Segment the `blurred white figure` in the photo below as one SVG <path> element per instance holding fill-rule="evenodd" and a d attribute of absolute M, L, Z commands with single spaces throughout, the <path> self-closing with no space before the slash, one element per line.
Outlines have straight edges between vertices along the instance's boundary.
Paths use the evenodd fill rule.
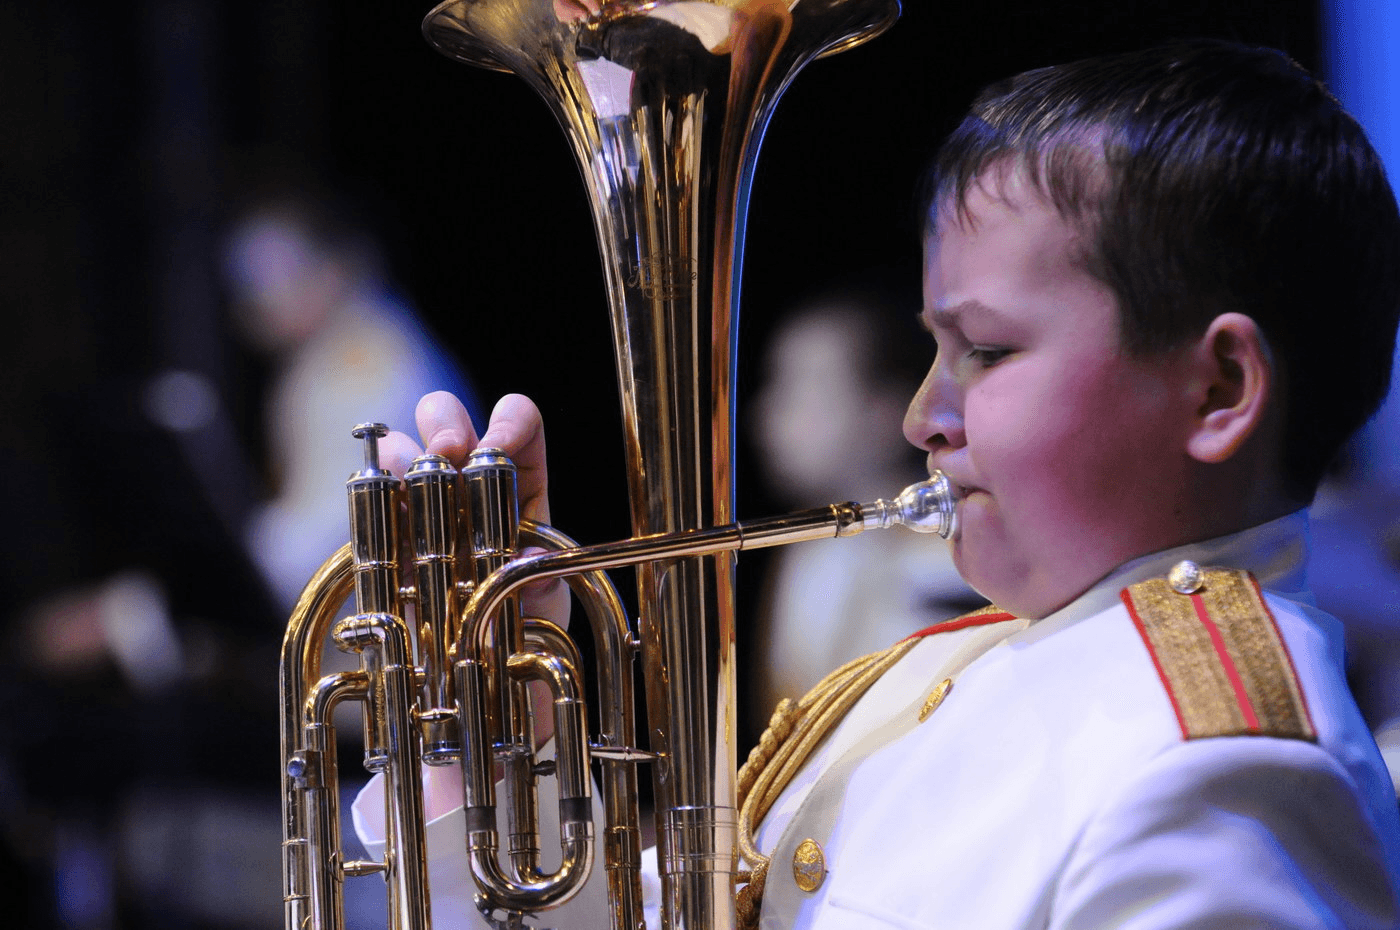
<path fill-rule="evenodd" d="M 275 496 L 258 510 L 247 529 L 247 545 L 274 593 L 289 607 L 324 559 L 349 539 L 344 481 L 359 465 L 359 450 L 349 431 L 358 423 L 375 420 L 412 433 L 416 400 L 432 390 L 456 391 L 476 414 L 471 393 L 452 361 L 383 278 L 379 252 L 366 235 L 325 216 L 318 210 L 290 200 L 271 202 L 244 215 L 233 228 L 226 254 L 226 269 L 235 302 L 235 318 L 249 342 L 276 359 L 265 424 L 275 476 Z"/>
<path fill-rule="evenodd" d="M 1388 465 L 1375 456 L 1376 448 L 1366 445 L 1367 433 L 1351 448 L 1353 458 L 1322 485 L 1311 509 L 1309 582 L 1319 607 L 1339 618 L 1345 627 L 1348 679 L 1359 706 L 1375 736 L 1399 794 L 1400 790 L 1400 637 L 1400 490 L 1387 478 Z"/>
<path fill-rule="evenodd" d="M 887 312 L 859 300 L 833 299 L 802 310 L 779 327 L 770 344 L 763 381 L 748 419 L 772 490 L 790 507 L 811 507 L 842 500 L 887 498 L 925 475 L 921 455 L 904 441 L 900 422 L 922 372 L 899 359 L 909 347 L 897 345 Z M 957 615 L 981 603 L 956 574 L 946 542 L 937 537 L 894 530 L 774 549 L 756 645 L 758 684 L 752 722 L 761 727 L 780 698 L 798 698 L 826 674 L 852 658 L 883 648 L 930 624 Z M 928 340 L 913 334 L 918 350 L 927 350 Z"/>

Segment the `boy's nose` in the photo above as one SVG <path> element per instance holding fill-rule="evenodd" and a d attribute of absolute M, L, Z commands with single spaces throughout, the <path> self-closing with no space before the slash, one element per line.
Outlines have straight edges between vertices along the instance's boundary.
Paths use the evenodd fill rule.
<path fill-rule="evenodd" d="M 903 432 L 907 440 L 916 447 L 931 452 L 946 447 L 959 448 L 965 443 L 960 391 L 953 379 L 941 374 L 936 363 L 926 377 L 910 403 L 903 422 Z"/>

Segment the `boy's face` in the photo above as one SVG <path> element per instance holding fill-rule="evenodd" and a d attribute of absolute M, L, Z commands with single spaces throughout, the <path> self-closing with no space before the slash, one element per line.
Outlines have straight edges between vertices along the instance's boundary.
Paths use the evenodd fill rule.
<path fill-rule="evenodd" d="M 965 580 L 999 606 L 1024 617 L 1040 618 L 1069 602 L 1118 565 L 1130 559 L 1180 542 L 1189 504 L 1187 436 L 1190 376 L 1179 352 L 1139 359 L 1122 349 L 1117 301 L 1110 289 L 1087 271 L 1083 263 L 1084 233 L 1065 220 L 1016 167 L 991 173 L 971 189 L 961 220 L 945 205 L 927 248 L 924 321 L 939 344 L 933 366 L 907 412 L 904 433 L 961 489 L 959 534 L 953 540 L 954 559 Z"/>

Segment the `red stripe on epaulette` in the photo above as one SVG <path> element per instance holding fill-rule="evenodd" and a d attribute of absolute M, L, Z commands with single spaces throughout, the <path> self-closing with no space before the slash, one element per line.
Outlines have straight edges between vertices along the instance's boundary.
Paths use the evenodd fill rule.
<path fill-rule="evenodd" d="M 1241 676 L 1229 652 L 1219 628 L 1210 615 L 1200 594 L 1191 594 L 1190 598 L 1193 609 L 1203 628 L 1207 631 L 1217 655 L 1217 659 L 1230 682 L 1239 709 L 1249 730 L 1257 733 L 1260 728 L 1259 720 L 1247 693 Z"/>
<path fill-rule="evenodd" d="M 1172 680 L 1164 668 L 1145 625 L 1138 612 L 1127 588 L 1120 591 L 1120 596 L 1145 646 L 1169 699 L 1184 739 L 1189 739 L 1189 729 L 1172 684 Z"/>
<path fill-rule="evenodd" d="M 914 633 L 905 638 L 906 641 L 940 633 L 950 632 L 976 626 L 985 625 L 1016 619 L 1014 615 L 989 605 L 971 613 L 935 624 Z"/>

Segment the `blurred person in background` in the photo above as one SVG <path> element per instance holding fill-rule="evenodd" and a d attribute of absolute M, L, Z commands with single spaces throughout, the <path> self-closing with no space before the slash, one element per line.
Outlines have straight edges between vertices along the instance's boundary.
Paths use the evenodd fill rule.
<path fill-rule="evenodd" d="M 254 512 L 246 533 L 248 549 L 281 603 L 288 609 L 321 562 L 350 538 L 343 482 L 358 464 L 358 451 L 349 431 L 360 422 L 378 421 L 399 429 L 411 427 L 418 398 L 437 388 L 457 391 L 477 416 L 474 394 L 454 361 L 388 281 L 379 249 L 369 235 L 331 206 L 293 193 L 264 200 L 242 214 L 232 226 L 224 262 L 237 328 L 250 346 L 270 356 L 274 365 L 263 419 L 273 494 Z"/>
<path fill-rule="evenodd" d="M 780 505 L 794 509 L 826 505 L 834 501 L 890 498 L 922 475 L 921 455 L 903 440 L 900 428 L 907 402 L 922 378 L 921 359 L 909 357 L 919 338 L 913 309 L 901 315 L 889 300 L 871 293 L 832 293 L 801 305 L 779 325 L 768 344 L 761 382 L 747 418 L 768 489 Z M 772 550 L 755 632 L 754 699 L 748 703 L 754 732 L 761 732 L 779 699 L 800 697 L 832 669 L 934 623 L 958 615 L 982 603 L 956 573 L 947 547 L 938 537 L 909 533 L 867 533 L 840 540 L 826 540 Z"/>
<path fill-rule="evenodd" d="M 247 346 L 269 358 L 271 366 L 262 418 L 270 495 L 254 508 L 243 537 L 249 554 L 286 615 L 315 570 L 350 537 L 345 480 L 360 464 L 361 446 L 350 433 L 361 422 L 382 422 L 399 429 L 411 427 L 419 397 L 444 386 L 460 394 L 474 415 L 481 415 L 472 388 L 454 360 L 390 281 L 380 247 L 363 226 L 332 202 L 295 191 L 261 198 L 233 221 L 223 260 L 235 327 Z M 359 707 L 348 703 L 336 717 L 343 742 L 342 787 L 347 802 L 369 776 L 359 767 Z M 346 885 L 350 929 L 383 926 L 383 893 L 374 883 L 360 882 Z M 336 653 L 327 656 L 326 672 L 355 667 L 357 659 Z"/>
<path fill-rule="evenodd" d="M 344 483 L 361 458 L 350 428 L 368 419 L 410 424 L 419 394 L 445 384 L 472 394 L 456 366 L 391 286 L 379 250 L 364 228 L 322 198 L 296 191 L 259 199 L 234 217 L 209 264 L 225 272 L 227 312 L 211 342 L 245 360 L 221 379 L 217 360 L 198 355 L 122 379 L 96 379 L 41 401 L 51 423 L 86 410 L 89 447 L 69 448 L 75 437 L 57 432 L 31 436 L 46 465 L 19 504 L 36 527 L 10 561 L 21 595 L 10 628 L 2 697 L 12 709 L 0 730 L 0 833 L 8 869 L 27 878 L 11 912 L 20 926 L 106 930 L 136 926 L 223 930 L 267 926 L 280 919 L 279 808 L 268 786 L 277 751 L 276 692 L 277 647 L 290 605 L 316 568 L 349 538 Z M 140 447 L 141 456 L 101 455 L 100 482 L 80 477 L 93 468 L 93 451 Z M 267 401 L 264 414 L 240 415 L 259 396 Z M 346 765 L 347 791 L 359 767 Z"/>
<path fill-rule="evenodd" d="M 1400 491 L 1393 466 L 1379 458 L 1367 440 L 1380 421 L 1361 434 L 1346 450 L 1318 492 L 1312 508 L 1312 544 L 1308 573 L 1319 606 L 1341 620 L 1345 628 L 1348 682 L 1380 748 L 1398 793 L 1400 789 Z M 1395 413 L 1383 407 L 1380 419 Z"/>

